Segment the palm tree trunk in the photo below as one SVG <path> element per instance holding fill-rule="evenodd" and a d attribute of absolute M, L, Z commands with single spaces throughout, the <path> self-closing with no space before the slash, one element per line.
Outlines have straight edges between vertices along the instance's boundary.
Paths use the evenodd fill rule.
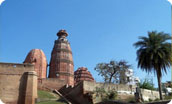
<path fill-rule="evenodd" d="M 162 93 L 161 82 L 161 78 L 157 72 L 158 85 L 159 89 L 160 100 L 163 100 L 162 95 Z"/>

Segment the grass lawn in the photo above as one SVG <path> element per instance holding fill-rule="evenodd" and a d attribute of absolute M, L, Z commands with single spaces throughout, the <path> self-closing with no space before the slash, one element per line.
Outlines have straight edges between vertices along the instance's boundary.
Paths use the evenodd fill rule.
<path fill-rule="evenodd" d="M 51 92 L 38 90 L 38 98 L 44 98 L 55 99 L 56 98 Z"/>
<path fill-rule="evenodd" d="M 46 91 L 38 90 L 38 98 L 41 99 L 49 99 L 49 100 L 50 101 L 42 101 L 35 104 L 66 104 L 66 103 L 58 101 L 54 100 L 50 100 L 50 99 L 56 99 L 58 100 L 59 98 L 53 95 L 53 93 Z"/>

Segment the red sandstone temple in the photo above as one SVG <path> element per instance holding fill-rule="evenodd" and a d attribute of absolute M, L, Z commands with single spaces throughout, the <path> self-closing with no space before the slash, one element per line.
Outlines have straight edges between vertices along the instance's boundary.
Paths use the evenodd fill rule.
<path fill-rule="evenodd" d="M 55 81 L 56 79 L 56 82 L 53 82 L 54 86 L 62 87 L 64 85 L 72 85 L 70 86 L 77 85 L 79 82 L 84 81 L 94 81 L 94 79 L 91 74 L 88 70 L 87 68 L 83 67 L 78 68 L 74 74 L 74 67 L 72 53 L 70 46 L 70 44 L 67 39 L 68 33 L 64 30 L 60 30 L 57 34 L 58 38 L 54 43 L 54 47 L 52 51 L 51 56 L 49 67 L 49 78 L 47 78 L 47 62 L 46 57 L 42 50 L 38 49 L 34 49 L 29 52 L 24 62 L 25 63 L 30 63 L 35 65 L 35 71 L 37 72 L 39 83 L 43 84 L 52 82 L 51 81 L 51 79 Z M 56 83 L 57 81 L 58 83 L 58 84 Z M 64 83 L 61 83 L 62 82 Z"/>
<path fill-rule="evenodd" d="M 66 80 L 67 82 L 66 84 L 70 85 L 74 85 L 74 68 L 73 70 L 74 66 L 73 61 L 71 47 L 70 49 L 70 44 L 67 39 L 66 37 L 68 36 L 67 32 L 64 30 L 60 30 L 57 34 L 58 38 L 59 39 L 55 40 L 54 47 L 51 54 L 50 67 L 49 74 L 49 78 L 57 78 L 61 80 Z"/>
<path fill-rule="evenodd" d="M 29 52 L 24 62 L 25 63 L 29 63 L 34 65 L 34 68 L 38 76 L 38 89 L 40 90 L 44 90 L 53 91 L 57 92 L 61 94 L 73 104 L 82 104 L 79 102 L 85 102 L 85 104 L 90 104 L 88 103 L 92 102 L 91 98 L 88 94 L 87 90 L 84 89 L 85 84 L 89 81 L 93 82 L 95 81 L 91 74 L 88 70 L 87 68 L 83 67 L 78 68 L 74 74 L 74 66 L 71 48 L 70 49 L 70 44 L 67 39 L 68 33 L 64 30 L 60 30 L 57 34 L 58 38 L 59 39 L 55 40 L 53 49 L 51 53 L 51 57 L 49 65 L 49 74 L 47 79 L 47 62 L 46 57 L 42 50 L 38 49 L 34 49 Z M 85 81 L 87 82 L 82 82 Z"/>
<path fill-rule="evenodd" d="M 25 63 L 29 63 L 34 64 L 35 71 L 37 72 L 38 78 L 39 79 L 46 78 L 47 72 L 47 62 L 46 57 L 42 50 L 38 49 L 32 49 L 28 54 L 24 62 Z"/>
<path fill-rule="evenodd" d="M 88 70 L 88 69 L 84 67 L 81 67 L 77 69 L 74 74 L 75 85 L 77 85 L 79 82 L 84 81 L 89 81 L 94 82 L 94 79 L 91 74 Z"/>

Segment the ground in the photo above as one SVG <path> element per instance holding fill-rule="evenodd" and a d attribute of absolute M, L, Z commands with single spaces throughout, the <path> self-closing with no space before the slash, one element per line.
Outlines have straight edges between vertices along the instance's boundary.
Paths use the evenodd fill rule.
<path fill-rule="evenodd" d="M 38 90 L 38 99 L 40 102 L 35 103 L 38 104 L 67 104 L 65 102 L 61 101 L 60 102 L 60 97 L 57 95 L 51 92 Z"/>

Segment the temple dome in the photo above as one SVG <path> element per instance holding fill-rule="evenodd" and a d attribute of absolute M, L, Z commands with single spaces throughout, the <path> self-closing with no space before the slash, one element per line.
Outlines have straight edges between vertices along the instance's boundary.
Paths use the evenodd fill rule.
<path fill-rule="evenodd" d="M 74 75 L 75 85 L 80 82 L 83 81 L 89 81 L 94 82 L 94 79 L 91 74 L 86 67 L 79 67 L 74 73 Z"/>
<path fill-rule="evenodd" d="M 46 78 L 47 68 L 47 62 L 46 57 L 43 51 L 39 49 L 32 49 L 28 54 L 24 62 L 22 63 L 29 63 L 34 64 L 35 71 L 37 72 L 38 78 Z"/>

